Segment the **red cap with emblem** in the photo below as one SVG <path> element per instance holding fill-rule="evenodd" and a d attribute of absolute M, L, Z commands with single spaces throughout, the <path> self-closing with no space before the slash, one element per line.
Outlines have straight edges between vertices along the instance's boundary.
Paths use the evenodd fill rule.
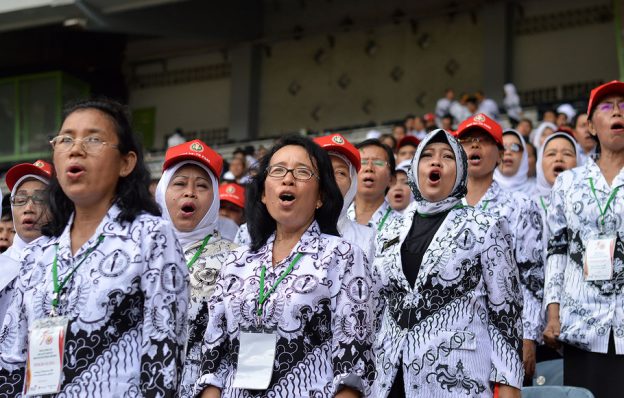
<path fill-rule="evenodd" d="M 359 150 L 341 135 L 336 133 L 330 135 L 314 138 L 314 142 L 326 151 L 332 151 L 337 152 L 345 156 L 352 164 L 359 173 L 361 166 L 361 160 Z"/>
<path fill-rule="evenodd" d="M 481 113 L 470 117 L 465 120 L 459 125 L 455 134 L 456 138 L 461 138 L 462 135 L 470 131 L 478 130 L 483 131 L 490 135 L 499 146 L 503 146 L 503 138 L 502 140 L 503 132 L 502 127 L 495 121 L 486 115 Z"/>
<path fill-rule="evenodd" d="M 598 103 L 606 97 L 610 95 L 620 95 L 624 96 L 624 83 L 620 81 L 614 80 L 613 81 L 606 83 L 595 88 L 591 90 L 590 97 L 588 105 L 587 113 L 590 119 L 594 109 Z"/>
<path fill-rule="evenodd" d="M 228 183 L 219 186 L 219 195 L 221 201 L 226 201 L 230 202 L 239 207 L 244 208 L 245 200 L 245 188 L 238 184 L 234 183 Z"/>
<path fill-rule="evenodd" d="M 420 140 L 416 137 L 412 135 L 405 135 L 399 142 L 397 146 L 398 149 L 406 145 L 411 145 L 415 147 L 418 147 Z"/>
<path fill-rule="evenodd" d="M 5 181 L 10 191 L 12 191 L 16 183 L 23 177 L 27 175 L 36 175 L 48 180 L 52 178 L 53 168 L 51 164 L 42 160 L 38 160 L 33 163 L 24 163 L 13 166 L 6 174 Z"/>
<path fill-rule="evenodd" d="M 187 142 L 172 147 L 167 150 L 163 167 L 163 171 L 180 162 L 186 160 L 196 161 L 208 167 L 218 180 L 221 175 L 223 164 L 223 159 L 219 154 L 199 139 Z"/>

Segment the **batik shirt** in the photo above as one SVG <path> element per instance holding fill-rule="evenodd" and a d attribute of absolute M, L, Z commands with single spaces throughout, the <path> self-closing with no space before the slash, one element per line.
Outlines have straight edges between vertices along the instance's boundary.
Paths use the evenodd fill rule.
<path fill-rule="evenodd" d="M 624 354 L 624 243 L 622 239 L 624 232 L 623 216 L 624 212 L 624 169 L 616 176 L 609 187 L 597 164 L 590 158 L 585 165 L 561 173 L 556 180 L 552 191 L 548 217 L 551 238 L 548 245 L 548 253 L 544 302 L 546 306 L 551 303 L 559 303 L 561 327 L 559 340 L 571 344 L 588 351 L 603 353 L 607 352 L 610 331 L 614 336 L 616 353 L 620 355 Z M 614 256 L 614 271 L 612 280 L 586 282 L 584 278 L 583 259 L 586 244 L 589 239 L 597 237 L 603 230 L 607 234 L 612 235 L 617 234 Z M 601 227 L 600 208 L 604 209 L 610 195 L 616 187 L 620 187 L 605 214 L 605 227 Z M 592 192 L 589 181 L 591 177 L 594 186 L 596 198 Z"/>
<path fill-rule="evenodd" d="M 377 232 L 382 230 L 389 225 L 396 218 L 401 216 L 401 213 L 396 211 L 391 208 L 387 200 L 384 199 L 384 201 L 376 211 L 372 214 L 371 218 L 368 223 L 367 226 L 373 229 Z M 355 203 L 354 201 L 349 208 L 347 212 L 347 216 L 351 221 L 357 222 L 356 218 Z"/>
<path fill-rule="evenodd" d="M 132 222 L 119 223 L 115 220 L 120 211 L 118 207 L 112 206 L 90 239 L 72 256 L 70 234 L 73 216 L 60 237 L 44 238 L 25 249 L 20 274 L 16 280 L 16 288 L 0 334 L 0 397 L 21 396 L 28 343 L 28 329 L 36 319 L 47 318 L 51 312 L 54 295 L 51 267 L 57 252 L 58 280 L 63 279 L 86 257 L 61 291 L 58 315 L 68 318 L 61 389 L 57 397 L 161 397 L 174 395 L 179 383 L 187 332 L 186 313 L 188 306 L 188 272 L 182 251 L 170 224 L 159 217 L 141 214 Z"/>
<path fill-rule="evenodd" d="M 410 230 L 416 210 L 414 203 L 407 208 L 404 216 L 396 220 L 378 236 L 374 270 L 379 274 L 380 296 L 385 298 L 380 330 L 376 335 L 373 348 L 376 361 L 376 375 L 371 397 L 386 398 L 396 377 L 398 367 L 402 365 L 406 397 L 492 397 L 491 383 L 501 383 L 519 388 L 522 384 L 523 370 L 521 351 L 522 327 L 521 320 L 522 298 L 517 267 L 509 246 L 510 239 L 506 219 L 498 219 L 473 207 L 453 208 L 436 233 L 424 255 L 414 287 L 407 280 L 402 270 L 401 247 Z"/>
<path fill-rule="evenodd" d="M 228 257 L 229 252 L 238 246 L 224 239 L 215 230 L 195 262 L 191 264 L 190 286 L 191 296 L 188 317 L 189 327 L 186 357 L 182 374 L 182 381 L 178 393 L 178 397 L 194 397 L 193 388 L 196 381 L 200 375 L 201 361 L 201 348 L 208 321 L 208 301 L 214 292 L 216 280 L 222 265 Z M 203 245 L 203 240 L 186 247 L 184 252 L 188 265 Z"/>
<path fill-rule="evenodd" d="M 241 247 L 232 252 L 221 269 L 215 291 L 210 300 L 208 328 L 204 340 L 202 374 L 196 384 L 196 395 L 210 385 L 222 389 L 222 397 L 333 397 L 339 386 L 347 386 L 366 393 L 374 372 L 371 345 L 373 334 L 372 303 L 377 292 L 373 291 L 370 269 L 361 250 L 356 246 L 338 237 L 322 234 L 317 223 L 313 222 L 286 258 L 272 267 L 272 250 L 275 234 L 256 252 L 251 252 L 248 247 Z M 238 356 L 240 331 L 256 328 L 261 267 L 266 266 L 266 289 L 275 284 L 280 275 L 287 269 L 298 253 L 303 254 L 293 268 L 264 303 L 260 322 L 265 330 L 275 330 L 277 341 L 272 378 L 268 389 L 259 391 L 232 388 Z"/>
<path fill-rule="evenodd" d="M 501 190 L 497 183 L 493 182 L 489 189 L 475 207 L 490 213 L 497 218 L 503 217 L 507 220 L 512 239 L 511 245 L 519 271 L 524 302 L 522 318 L 523 322 L 524 339 L 540 341 L 545 323 L 544 313 L 542 309 L 544 282 L 544 266 L 542 233 L 543 225 L 539 210 L 534 202 L 527 196 L 519 192 L 508 193 Z"/>

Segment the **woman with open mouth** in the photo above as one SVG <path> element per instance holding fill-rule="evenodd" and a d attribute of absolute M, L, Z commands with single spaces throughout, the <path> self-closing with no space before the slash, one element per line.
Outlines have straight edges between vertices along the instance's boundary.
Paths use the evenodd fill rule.
<path fill-rule="evenodd" d="M 204 339 L 202 373 L 196 384 L 196 394 L 202 398 L 225 397 L 309 397 L 346 398 L 367 396 L 374 369 L 371 348 L 373 333 L 373 300 L 377 299 L 368 263 L 360 247 L 339 237 L 336 225 L 344 201 L 333 175 L 331 162 L 326 152 L 310 140 L 299 136 L 289 136 L 281 139 L 259 163 L 259 173 L 247 187 L 247 213 L 251 244 L 232 251 L 223 265 L 210 301 L 208 328 Z"/>
<path fill-rule="evenodd" d="M 591 91 L 587 112 L 590 133 L 598 138 L 601 157 L 596 161 L 588 157 L 585 164 L 559 174 L 554 183 L 547 212 L 547 222 L 551 236 L 548 247 L 544 301 L 548 315 L 548 322 L 544 331 L 544 340 L 552 348 L 564 347 L 564 385 L 588 388 L 596 398 L 621 396 L 624 369 L 624 300 L 624 245 L 622 241 L 624 225 L 622 216 L 624 209 L 624 82 L 613 81 L 597 87 Z"/>
<path fill-rule="evenodd" d="M 221 156 L 200 140 L 196 139 L 170 148 L 166 152 L 162 175 L 155 192 L 156 201 L 161 207 L 164 219 L 172 222 L 177 237 L 183 249 L 190 275 L 190 287 L 191 297 L 188 310 L 188 340 L 186 348 L 186 357 L 182 371 L 182 377 L 177 396 L 182 397 L 194 397 L 193 386 L 200 374 L 201 358 L 201 347 L 208 320 L 208 301 L 214 290 L 218 273 L 229 252 L 238 246 L 222 237 L 218 229 L 219 202 L 218 179 L 222 171 L 223 160 Z"/>
<path fill-rule="evenodd" d="M 374 267 L 381 277 L 381 295 L 385 300 L 380 330 L 376 336 L 373 350 L 376 361 L 376 374 L 372 396 L 379 398 L 390 398 L 491 396 L 497 388 L 500 397 L 519 397 L 522 383 L 521 328 L 522 297 L 517 269 L 510 252 L 507 223 L 476 208 L 462 205 L 467 183 L 467 157 L 458 141 L 444 130 L 438 129 L 426 136 L 419 146 L 409 173 L 409 183 L 416 198 L 403 215 L 379 235 Z"/>
<path fill-rule="evenodd" d="M 158 207 L 148 191 L 149 173 L 143 161 L 141 145 L 133 133 L 126 109 L 118 103 L 103 99 L 78 101 L 65 109 L 59 133 L 51 140 L 54 170 L 49 189 L 50 221 L 41 228 L 44 236 L 25 248 L 13 298 L 4 320 L 0 342 L 0 396 L 16 396 L 21 392 L 33 396 L 113 397 L 118 396 L 174 396 L 179 381 L 178 369 L 182 366 L 186 341 L 186 314 L 188 303 L 188 273 L 181 250 L 170 224 L 162 219 Z"/>
<path fill-rule="evenodd" d="M 503 157 L 501 163 L 494 173 L 494 179 L 504 191 L 513 192 L 521 192 L 527 195 L 531 195 L 534 189 L 535 181 L 529 178 L 529 166 L 528 151 L 524 139 L 520 133 L 515 130 L 507 130 L 503 132 Z"/>

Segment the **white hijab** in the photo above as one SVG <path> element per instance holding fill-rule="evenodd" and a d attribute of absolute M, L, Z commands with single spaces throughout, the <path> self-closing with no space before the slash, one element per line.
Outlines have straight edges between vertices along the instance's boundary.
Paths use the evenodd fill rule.
<path fill-rule="evenodd" d="M 349 175 L 351 180 L 351 184 L 348 190 L 343 199 L 343 206 L 338 220 L 337 225 L 338 232 L 342 235 L 346 225 L 350 222 L 347 215 L 348 210 L 350 206 L 354 199 L 357 192 L 357 172 L 353 164 L 343 155 L 335 151 L 330 151 L 327 153 L 331 156 L 335 156 L 342 160 L 348 165 L 349 169 Z"/>
<path fill-rule="evenodd" d="M 540 196 L 549 196 L 553 186 L 547 181 L 545 177 L 542 163 L 545 149 L 548 143 L 555 138 L 562 137 L 570 141 L 573 145 L 576 156 L 577 166 L 581 166 L 581 151 L 577 142 L 568 133 L 558 132 L 547 137 L 544 142 L 544 145 L 539 149 L 537 159 L 536 176 L 535 195 Z"/>
<path fill-rule="evenodd" d="M 521 134 L 515 130 L 507 130 L 502 134 L 513 134 L 518 138 L 523 149 L 520 166 L 515 175 L 508 177 L 504 176 L 499 170 L 500 166 L 495 169 L 494 174 L 494 179 L 504 191 L 511 192 L 521 191 L 527 194 L 531 194 L 534 185 L 533 181 L 529 180 L 528 173 L 529 167 L 528 158 L 528 154 L 525 141 Z"/>
<path fill-rule="evenodd" d="M 205 238 L 209 234 L 213 234 L 217 230 L 219 209 L 220 205 L 218 189 L 218 181 L 211 171 L 203 164 L 197 161 L 185 160 L 172 166 L 164 171 L 155 191 L 155 199 L 161 208 L 163 219 L 171 222 L 177 237 L 183 248 Z M 213 198 L 211 206 L 193 231 L 187 232 L 180 231 L 175 228 L 166 204 L 165 197 L 166 191 L 173 176 L 177 170 L 183 166 L 189 164 L 194 165 L 199 167 L 206 171 L 212 181 Z"/>
<path fill-rule="evenodd" d="M 531 133 L 530 138 L 531 142 L 534 146 L 536 149 L 540 149 L 541 145 L 540 144 L 540 140 L 546 128 L 550 128 L 553 132 L 557 132 L 557 127 L 555 124 L 548 122 L 543 122 Z"/>
<path fill-rule="evenodd" d="M 22 251 L 26 246 L 33 242 L 27 242 L 22 239 L 16 229 L 16 232 L 13 238 L 13 242 L 11 246 L 7 249 L 6 253 L 14 260 L 18 261 Z M 46 179 L 40 176 L 32 174 L 28 174 L 21 177 L 15 184 L 11 193 L 12 198 L 16 193 L 21 184 L 27 179 L 35 179 L 42 182 L 46 185 L 49 185 L 49 181 Z M 13 212 L 14 208 L 13 204 L 11 204 L 11 211 Z M 1 218 L 1 212 L 0 215 Z"/>

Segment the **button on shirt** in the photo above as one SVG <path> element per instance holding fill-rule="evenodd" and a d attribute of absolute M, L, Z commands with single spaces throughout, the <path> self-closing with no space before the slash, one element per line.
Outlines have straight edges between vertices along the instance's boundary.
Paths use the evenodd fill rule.
<path fill-rule="evenodd" d="M 16 287 L 2 327 L 0 348 L 0 396 L 20 396 L 24 372 L 28 342 L 28 328 L 35 320 L 49 317 L 54 295 L 51 267 L 58 247 L 58 279 L 65 278 L 82 259 L 86 259 L 61 291 L 58 313 L 68 319 L 61 390 L 57 397 L 173 396 L 179 383 L 187 332 L 186 313 L 188 306 L 188 272 L 181 249 L 170 224 L 159 217 L 141 214 L 132 222 L 119 223 L 115 220 L 120 211 L 118 207 L 112 206 L 96 230 L 94 236 L 73 255 L 71 251 L 70 230 L 73 220 L 73 216 L 61 236 L 42 239 L 25 249 L 20 274 L 16 280 Z M 101 234 L 105 239 L 93 250 Z"/>
<path fill-rule="evenodd" d="M 559 303 L 561 327 L 560 340 L 592 352 L 607 353 L 609 334 L 613 330 L 616 353 L 620 355 L 624 354 L 624 243 L 621 238 L 624 233 L 624 225 L 622 215 L 624 211 L 624 170 L 617 175 L 609 186 L 596 163 L 589 158 L 585 165 L 565 172 L 559 175 L 552 190 L 548 216 L 548 222 L 551 238 L 548 245 L 548 253 L 544 304 Z M 614 271 L 612 280 L 585 282 L 583 272 L 583 259 L 587 240 L 601 233 L 599 206 L 588 183 L 592 177 L 596 195 L 600 203 L 600 207 L 604 208 L 613 189 L 620 187 L 605 214 L 605 232 L 618 235 L 616 242 L 614 256 Z"/>

